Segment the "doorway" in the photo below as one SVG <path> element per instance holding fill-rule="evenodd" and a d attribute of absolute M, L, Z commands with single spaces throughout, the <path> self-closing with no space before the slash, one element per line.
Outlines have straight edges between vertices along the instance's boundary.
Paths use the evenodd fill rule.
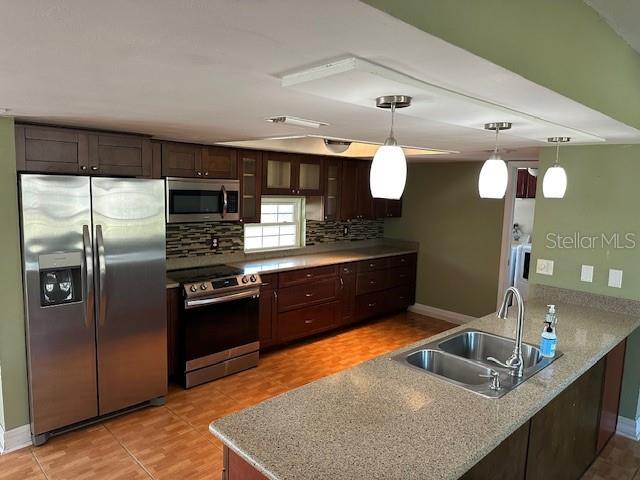
<path fill-rule="evenodd" d="M 504 291 L 510 286 L 516 286 L 525 300 L 528 293 L 529 266 L 531 255 L 531 250 L 537 186 L 538 161 L 512 161 L 507 163 L 509 175 L 507 191 L 505 197 L 502 232 L 502 240 L 497 301 L 497 306 L 501 304 Z"/>

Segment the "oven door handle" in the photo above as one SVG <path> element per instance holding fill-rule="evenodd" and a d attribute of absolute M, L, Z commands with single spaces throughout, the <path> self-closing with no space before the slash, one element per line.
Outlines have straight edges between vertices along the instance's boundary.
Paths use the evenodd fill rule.
<path fill-rule="evenodd" d="M 214 297 L 199 299 L 185 300 L 185 309 L 195 308 L 210 305 L 228 302 L 251 297 L 258 298 L 260 294 L 260 288 L 256 288 L 247 291 Z"/>
<path fill-rule="evenodd" d="M 221 218 L 224 218 L 228 211 L 228 198 L 227 191 L 224 185 L 221 188 L 222 197 L 223 201 L 223 205 L 222 209 Z"/>

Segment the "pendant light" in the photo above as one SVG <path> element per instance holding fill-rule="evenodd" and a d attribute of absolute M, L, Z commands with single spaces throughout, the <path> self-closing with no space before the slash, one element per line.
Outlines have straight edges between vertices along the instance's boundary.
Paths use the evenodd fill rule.
<path fill-rule="evenodd" d="M 550 137 L 547 142 L 556 143 L 556 158 L 554 163 L 545 173 L 543 180 L 543 196 L 546 198 L 564 198 L 567 186 L 567 176 L 564 168 L 559 165 L 559 148 L 561 143 L 567 143 L 570 141 L 570 137 Z"/>
<path fill-rule="evenodd" d="M 489 198 L 500 199 L 504 198 L 506 192 L 508 181 L 508 171 L 506 163 L 502 160 L 498 152 L 498 136 L 500 131 L 510 129 L 512 124 L 508 122 L 499 122 L 495 123 L 488 123 L 483 126 L 487 130 L 496 131 L 494 151 L 489 158 L 484 163 L 479 176 L 478 185 L 479 194 L 481 198 Z"/>
<path fill-rule="evenodd" d="M 398 145 L 394 135 L 394 118 L 396 109 L 411 106 L 411 97 L 402 95 L 381 96 L 376 99 L 376 107 L 391 109 L 391 124 L 390 135 L 383 145 L 379 147 L 374 156 L 371 167 L 370 176 L 370 188 L 373 198 L 400 199 L 405 187 L 407 170 L 406 159 L 402 148 Z"/>

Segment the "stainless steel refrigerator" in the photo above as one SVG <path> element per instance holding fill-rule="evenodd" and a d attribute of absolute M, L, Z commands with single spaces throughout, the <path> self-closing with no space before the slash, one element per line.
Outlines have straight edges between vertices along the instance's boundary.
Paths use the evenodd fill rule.
<path fill-rule="evenodd" d="M 42 444 L 50 435 L 98 417 L 146 402 L 161 403 L 167 391 L 164 182 L 160 180 L 107 178 L 24 174 L 19 177 L 20 190 L 31 422 L 32 436 L 35 444 Z"/>

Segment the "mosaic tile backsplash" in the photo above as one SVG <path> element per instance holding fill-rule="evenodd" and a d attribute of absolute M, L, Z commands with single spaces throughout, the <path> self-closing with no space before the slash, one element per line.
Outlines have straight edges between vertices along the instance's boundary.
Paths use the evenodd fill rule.
<path fill-rule="evenodd" d="M 166 234 L 166 250 L 167 258 L 178 258 L 193 257 L 205 255 L 219 255 L 235 253 L 242 253 L 244 248 L 244 231 L 243 224 L 236 222 L 202 222 L 194 223 L 168 224 Z M 306 220 L 306 245 L 310 246 L 335 242 L 353 241 L 379 239 L 384 238 L 384 220 L 372 220 L 336 221 L 326 222 Z M 212 237 L 216 237 L 219 243 L 217 248 L 211 248 Z M 346 225 L 348 231 L 346 235 L 344 229 Z"/>

